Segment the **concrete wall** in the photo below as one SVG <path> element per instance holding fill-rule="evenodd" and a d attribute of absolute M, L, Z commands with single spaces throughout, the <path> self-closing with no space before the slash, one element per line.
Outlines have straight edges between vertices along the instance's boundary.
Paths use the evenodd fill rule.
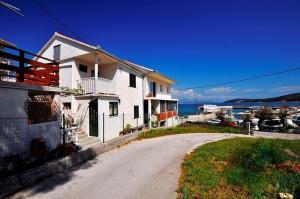
<path fill-rule="evenodd" d="M 116 64 L 110 64 L 102 65 L 100 63 L 99 67 L 99 70 L 100 76 L 98 77 L 103 78 L 115 81 L 117 80 L 116 77 L 117 72 L 118 68 Z"/>
<path fill-rule="evenodd" d="M 73 88 L 72 83 L 72 70 L 73 64 L 74 63 L 70 62 L 69 63 L 61 65 L 60 67 L 59 74 L 60 77 L 59 82 L 60 87 L 64 87 Z"/>
<path fill-rule="evenodd" d="M 99 113 L 98 122 L 99 126 L 98 127 L 99 138 L 102 140 L 104 135 L 104 141 L 108 141 L 116 138 L 119 136 L 119 132 L 121 132 L 123 128 L 122 123 L 122 114 L 119 113 L 117 116 L 109 116 L 109 102 L 118 102 L 118 98 L 116 97 L 102 97 L 98 99 L 98 115 Z"/>
<path fill-rule="evenodd" d="M 82 125 L 81 128 L 88 136 L 89 134 L 89 112 L 88 105 L 89 107 L 89 102 L 94 100 L 98 100 L 98 136 L 100 140 L 103 140 L 103 134 L 104 136 L 104 140 L 107 141 L 111 140 L 118 137 L 120 132 L 123 130 L 123 115 L 119 110 L 119 115 L 115 116 L 109 116 L 109 102 L 118 102 L 118 97 L 107 97 L 101 96 L 103 97 L 84 97 L 86 98 L 81 97 L 77 97 L 76 99 L 77 105 L 76 109 L 78 110 L 76 115 L 74 117 L 78 121 L 82 121 Z M 103 127 L 103 123 L 104 121 L 104 125 Z M 104 118 L 103 116 L 104 113 Z"/>
<path fill-rule="evenodd" d="M 217 118 L 216 117 L 215 113 L 210 113 L 212 114 L 205 114 L 193 115 L 189 115 L 187 119 L 188 122 L 205 122 L 211 119 Z"/>
<path fill-rule="evenodd" d="M 168 118 L 166 121 L 166 126 L 169 127 L 175 126 L 179 124 L 178 121 L 178 117 L 176 116 L 177 117 Z"/>
<path fill-rule="evenodd" d="M 27 114 L 24 108 L 24 102 L 27 100 L 28 96 L 28 91 L 26 90 L 15 89 L 5 88 L 0 88 L 0 97 L 1 101 L 0 106 L 0 117 L 3 118 L 3 117 L 8 118 L 27 118 Z"/>
<path fill-rule="evenodd" d="M 6 156 L 15 153 L 21 154 L 24 156 L 28 156 L 30 151 L 30 143 L 33 138 L 42 138 L 44 139 L 49 150 L 53 149 L 61 142 L 60 131 L 60 122 L 58 121 L 44 123 L 34 124 L 28 124 L 28 119 L 27 114 L 24 108 L 24 104 L 28 97 L 28 90 L 22 89 L 4 88 L 0 88 L 0 100 L 1 98 L 0 108 L 0 157 Z M 59 103 L 59 96 L 55 96 L 55 100 Z"/>
<path fill-rule="evenodd" d="M 124 113 L 127 115 L 127 119 L 125 121 L 125 125 L 129 124 L 133 126 L 137 126 L 135 124 L 142 125 L 144 121 L 143 108 L 144 103 L 143 102 L 143 79 L 142 75 L 132 70 L 119 65 L 119 68 L 116 75 L 117 89 L 116 88 L 118 97 L 119 96 L 120 100 L 119 109 L 119 113 Z M 136 75 L 136 88 L 129 87 L 129 74 L 131 73 Z M 135 105 L 139 106 L 139 116 L 141 116 L 137 119 L 133 119 L 134 113 L 134 107 Z"/>

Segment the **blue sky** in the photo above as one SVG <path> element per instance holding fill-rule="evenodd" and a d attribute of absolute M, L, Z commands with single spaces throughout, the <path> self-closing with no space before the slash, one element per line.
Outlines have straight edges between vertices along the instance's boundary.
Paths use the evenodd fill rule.
<path fill-rule="evenodd" d="M 128 1 L 124 0 L 84 1 L 76 1 L 40 0 L 38 1 L 81 37 L 86 42 L 100 46 L 121 58 L 129 60 L 152 68 L 171 77 L 178 81 L 174 88 L 181 88 L 205 85 L 234 80 L 257 75 L 284 70 L 300 65 L 300 0 L 221 0 L 171 1 L 163 0 L 159 1 L 151 0 Z M 5 0 L 20 8 L 25 16 L 21 17 L 9 11 L 3 7 L 0 7 L 0 18 L 2 26 L 0 30 L 0 37 L 14 43 L 19 47 L 36 53 L 52 35 L 56 31 L 71 35 L 67 30 L 48 16 L 30 0 Z M 196 97 L 200 100 L 222 101 L 233 98 L 258 98 L 276 96 L 300 91 L 300 70 L 282 75 L 230 85 L 201 89 L 193 89 L 182 91 L 175 91 L 175 96 L 180 98 L 181 102 L 193 102 Z"/>

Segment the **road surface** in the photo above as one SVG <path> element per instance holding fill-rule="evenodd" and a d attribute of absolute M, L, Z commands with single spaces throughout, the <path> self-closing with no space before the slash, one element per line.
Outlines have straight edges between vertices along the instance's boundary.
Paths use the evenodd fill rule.
<path fill-rule="evenodd" d="M 176 135 L 144 140 L 140 141 L 136 141 L 120 148 L 108 152 L 82 165 L 43 181 L 36 185 L 20 192 L 10 198 L 26 198 L 49 199 L 78 199 L 82 198 L 87 199 L 153 199 L 176 199 L 176 191 L 180 174 L 180 166 L 185 154 L 191 151 L 196 147 L 205 143 L 231 137 L 235 135 L 223 134 L 186 134 L 182 135 Z"/>

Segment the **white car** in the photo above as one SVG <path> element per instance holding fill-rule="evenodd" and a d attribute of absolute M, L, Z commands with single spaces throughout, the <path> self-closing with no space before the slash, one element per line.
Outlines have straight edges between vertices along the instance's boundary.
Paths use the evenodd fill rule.
<path fill-rule="evenodd" d="M 217 125 L 221 123 L 221 120 L 217 119 L 212 119 L 208 121 L 207 120 L 207 124 L 213 125 Z"/>
<path fill-rule="evenodd" d="M 273 119 L 269 120 L 264 120 L 261 124 L 261 129 L 264 130 L 277 131 L 281 130 L 282 127 L 283 129 L 283 124 L 282 124 L 280 119 Z"/>

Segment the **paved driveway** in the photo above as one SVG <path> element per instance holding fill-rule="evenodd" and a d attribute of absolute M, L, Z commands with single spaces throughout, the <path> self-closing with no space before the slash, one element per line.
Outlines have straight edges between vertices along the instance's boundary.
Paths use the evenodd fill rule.
<path fill-rule="evenodd" d="M 161 199 L 176 198 L 176 190 L 180 172 L 180 165 L 185 154 L 201 144 L 226 138 L 232 137 L 235 135 L 219 134 L 187 134 L 183 135 L 177 135 L 139 141 L 134 142 L 130 144 L 103 154 L 92 160 L 82 165 L 64 173 L 57 175 L 13 196 L 13 198 L 47 198 L 51 199 L 68 198 L 76 199 L 74 198 L 117 199 L 142 199 L 150 198 Z"/>

